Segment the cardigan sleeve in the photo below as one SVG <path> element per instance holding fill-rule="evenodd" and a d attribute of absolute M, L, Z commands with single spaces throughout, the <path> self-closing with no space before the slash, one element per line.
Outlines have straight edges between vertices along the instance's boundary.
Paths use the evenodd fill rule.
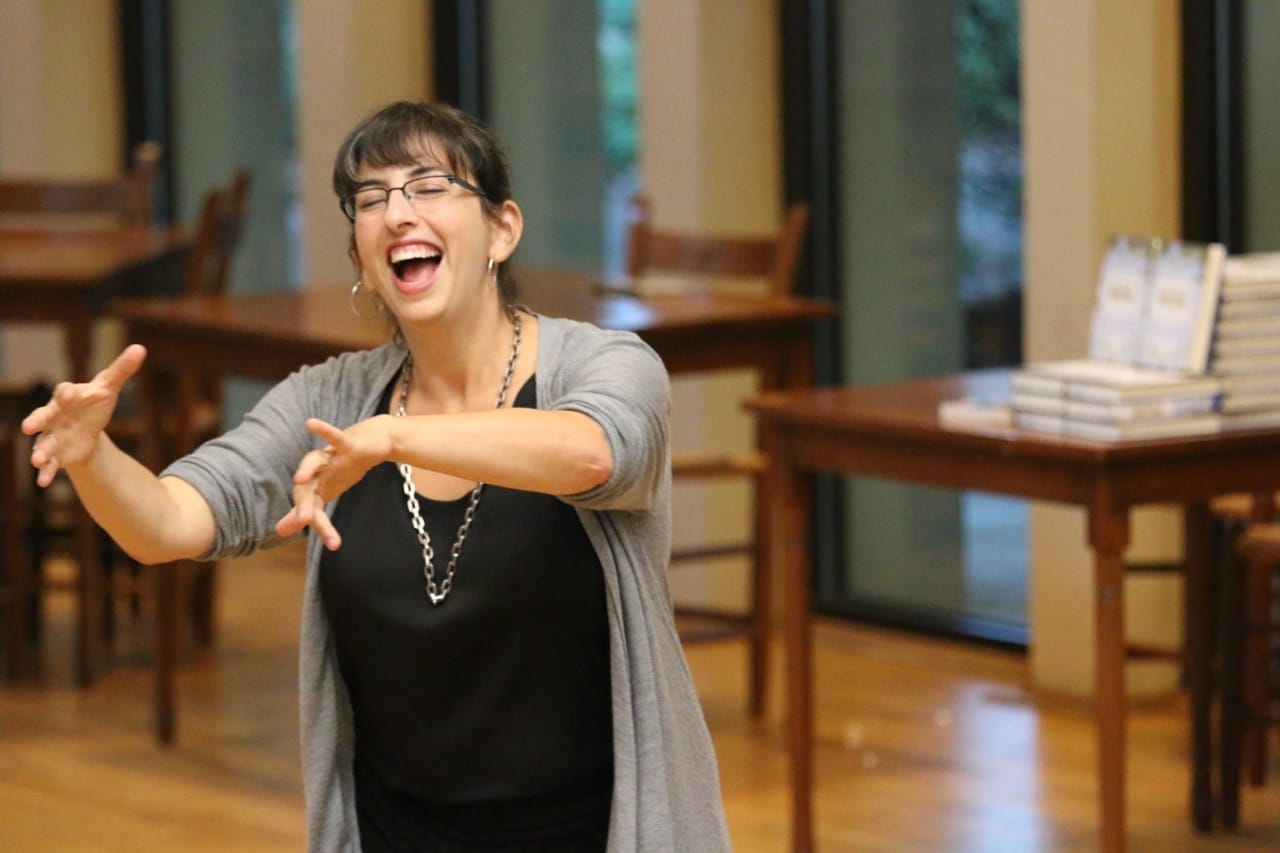
<path fill-rule="evenodd" d="M 670 382 L 664 365 L 652 348 L 632 332 L 601 330 L 588 325 L 561 321 L 565 326 L 562 340 L 550 335 L 552 367 L 540 359 L 539 389 L 549 386 L 540 407 L 582 412 L 595 420 L 605 432 L 612 453 L 614 469 L 609 479 L 598 487 L 564 499 L 584 509 L 646 511 L 654 508 L 655 498 L 669 472 L 669 448 Z M 543 367 L 549 367 L 550 376 L 543 378 Z"/>
<path fill-rule="evenodd" d="M 209 504 L 217 521 L 214 542 L 202 559 L 242 556 L 260 548 L 280 543 L 273 526 L 293 507 L 292 477 L 303 455 L 319 446 L 319 440 L 304 427 L 308 417 L 317 417 L 339 426 L 347 426 L 372 412 L 383 387 L 390 379 L 404 353 L 388 346 L 375 350 L 344 354 L 313 366 L 302 367 L 269 390 L 236 427 L 169 465 L 160 475 L 182 478 L 196 488 Z"/>

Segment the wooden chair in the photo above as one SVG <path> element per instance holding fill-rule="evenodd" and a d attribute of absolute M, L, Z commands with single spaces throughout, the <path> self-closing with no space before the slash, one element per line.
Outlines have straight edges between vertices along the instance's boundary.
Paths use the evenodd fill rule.
<path fill-rule="evenodd" d="M 1273 495 L 1274 508 L 1270 515 L 1265 512 L 1260 516 L 1252 494 L 1230 494 L 1217 497 L 1210 502 L 1211 534 L 1214 538 L 1211 549 L 1215 560 L 1230 561 L 1240 535 L 1250 524 L 1280 518 L 1280 491 Z M 1126 657 L 1132 661 L 1160 660 L 1172 662 L 1185 672 L 1186 662 L 1186 649 L 1183 643 L 1159 645 L 1134 641 L 1126 643 Z M 1160 575 L 1181 579 L 1185 575 L 1186 565 L 1182 559 L 1160 561 L 1127 561 L 1123 569 L 1128 577 Z"/>
<path fill-rule="evenodd" d="M 235 173 L 224 193 L 211 193 L 205 202 L 195 249 L 189 269 L 185 291 L 189 295 L 220 295 L 227 291 L 232 264 L 243 237 L 251 175 L 247 170 L 241 169 Z M 179 378 L 174 392 L 180 402 L 176 409 L 180 420 L 172 426 L 171 450 L 174 456 L 188 452 L 220 432 L 223 408 L 221 384 L 202 377 L 186 375 Z M 204 645 L 213 642 L 216 625 L 216 599 L 217 563 L 207 562 L 194 565 L 193 616 L 197 640 Z"/>
<path fill-rule="evenodd" d="M 183 289 L 184 295 L 218 295 L 226 292 L 233 263 L 243 237 L 251 178 L 248 170 L 240 169 L 235 172 L 227 186 L 208 191 L 203 200 L 190 255 L 186 266 Z M 221 384 L 189 375 L 178 377 L 176 386 L 166 390 L 177 398 L 176 420 L 161 424 L 160 447 L 165 458 L 177 458 L 220 432 L 223 406 Z M 216 563 L 199 563 L 192 566 L 192 621 L 197 642 L 203 645 L 212 642 L 215 633 Z M 145 419 L 142 401 L 137 397 L 138 386 L 126 386 L 127 400 L 123 400 L 110 429 L 113 438 L 139 456 L 142 452 L 144 435 L 149 426 Z M 131 566 L 131 574 L 137 575 L 139 567 Z M 157 606 L 178 606 L 168 602 Z"/>
<path fill-rule="evenodd" d="M 1222 609 L 1220 741 L 1221 800 L 1224 824 L 1232 828 L 1238 823 L 1240 782 L 1245 778 L 1253 788 L 1266 784 L 1271 732 L 1280 730 L 1280 522 L 1250 524 L 1239 537 L 1236 550 L 1238 558 L 1225 578 Z"/>
<path fill-rule="evenodd" d="M 673 480 L 745 479 L 752 484 L 752 534 L 748 541 L 677 549 L 671 555 L 672 565 L 745 554 L 749 565 L 749 611 L 738 613 L 718 609 L 677 606 L 676 614 L 682 640 L 689 643 L 739 637 L 749 641 L 749 706 L 754 716 L 763 714 L 767 692 L 768 645 L 772 581 L 769 571 L 767 536 L 760 508 L 764 499 L 762 485 L 767 462 L 759 452 L 735 453 L 683 449 L 672 451 Z M 750 236 L 689 233 L 657 228 L 652 224 L 649 200 L 640 194 L 633 199 L 627 246 L 627 272 L 633 279 L 652 274 L 687 274 L 697 276 L 740 277 L 766 281 L 769 294 L 790 294 L 794 289 L 797 265 L 808 225 L 808 209 L 804 204 L 790 207 L 778 232 L 768 236 Z"/>
<path fill-rule="evenodd" d="M 32 503 L 34 481 L 29 462 L 31 439 L 20 432 L 19 423 L 32 408 L 47 399 L 47 389 L 36 384 L 23 389 L 0 388 L 0 561 L 0 623 L 3 627 L 6 670 L 9 680 L 21 680 L 28 672 L 31 640 L 36 629 L 30 556 Z"/>
<path fill-rule="evenodd" d="M 98 179 L 72 179 L 12 178 L 0 179 L 0 214 L 21 216 L 27 219 L 42 222 L 70 217 L 105 216 L 113 222 L 140 224 L 150 220 L 155 177 L 162 150 L 157 142 L 142 142 L 135 148 L 130 169 L 118 177 Z"/>
<path fill-rule="evenodd" d="M 52 589 L 70 590 L 77 598 L 76 679 L 83 685 L 91 682 L 95 672 L 102 609 L 98 601 L 104 584 L 99 539 L 91 522 L 68 493 L 64 477 L 47 491 L 33 487 L 34 473 L 24 458 L 16 468 L 3 470 L 5 489 L 18 490 L 6 498 L 15 520 L 5 521 L 11 530 L 21 529 L 21 540 L 8 555 L 9 561 L 21 560 L 21 572 L 12 561 L 7 568 L 9 598 L 11 623 L 23 623 L 21 631 L 39 633 L 41 594 Z M 130 169 L 120 176 L 100 179 L 0 178 L 0 222 L 19 227 L 78 227 L 88 224 L 126 225 L 143 224 L 150 220 L 155 177 L 163 149 L 155 142 L 143 142 L 134 150 Z M 0 386 L 0 405 L 5 411 L 4 431 L 15 433 L 25 411 L 9 416 L 14 406 L 27 410 L 44 399 L 33 399 L 33 393 L 48 393 L 24 384 Z M 71 554 L 78 564 L 75 577 L 54 581 L 44 575 L 44 556 L 59 549 Z M 17 660 L 17 668 L 25 668 L 26 660 Z M 12 437 L 17 445 L 24 446 L 20 438 Z"/>
<path fill-rule="evenodd" d="M 104 641 L 109 641 L 115 629 L 115 605 L 127 600 L 135 617 L 140 615 L 147 571 L 130 559 L 96 526 L 77 524 L 78 503 L 63 476 L 47 489 L 35 491 L 31 516 L 31 572 L 36 590 L 50 590 L 68 585 L 42 576 L 46 558 L 59 553 L 71 555 L 81 567 L 78 578 L 70 583 L 81 598 L 83 615 L 78 629 L 82 637 L 99 630 Z M 234 255 L 240 243 L 250 180 L 247 172 L 237 172 L 228 188 L 207 192 L 185 268 L 175 273 L 183 275 L 183 290 L 189 293 L 221 292 L 226 286 Z M 183 452 L 217 431 L 221 420 L 220 390 L 184 379 L 174 391 L 182 401 L 180 419 L 162 425 L 161 445 L 168 454 Z M 135 456 L 141 456 L 148 427 L 136 382 L 126 385 L 108 430 L 115 442 Z M 204 643 L 212 639 L 213 628 L 213 576 L 215 569 L 211 563 L 196 572 L 199 605 L 192 605 L 197 638 Z M 103 607 L 86 601 L 85 587 L 101 591 Z M 90 680 L 88 660 L 81 660 L 82 683 Z M 93 650 L 85 650 L 80 657 L 88 657 Z"/>

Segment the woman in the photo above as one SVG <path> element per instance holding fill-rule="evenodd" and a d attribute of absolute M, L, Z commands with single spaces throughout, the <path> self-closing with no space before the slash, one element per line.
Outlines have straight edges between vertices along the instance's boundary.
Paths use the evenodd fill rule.
<path fill-rule="evenodd" d="M 310 529 L 301 646 L 302 751 L 311 850 L 719 851 L 728 848 L 713 750 L 673 625 L 666 575 L 669 538 L 668 380 L 660 359 L 635 335 L 535 314 L 518 305 L 507 266 L 523 226 L 499 145 L 473 118 L 446 106 L 397 102 L 363 121 L 342 144 L 335 162 L 333 186 L 352 225 L 353 305 L 374 301 L 392 323 L 393 342 L 301 369 L 266 394 L 238 427 L 153 475 L 114 446 L 104 431 L 121 387 L 146 356 L 134 345 L 88 384 L 64 384 L 24 421 L 42 486 L 64 468 L 95 519 L 134 557 L 145 562 L 241 555 Z"/>

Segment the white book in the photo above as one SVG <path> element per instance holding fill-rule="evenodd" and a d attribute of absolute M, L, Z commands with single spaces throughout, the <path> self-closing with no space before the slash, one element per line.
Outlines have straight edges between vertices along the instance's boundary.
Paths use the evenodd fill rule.
<path fill-rule="evenodd" d="M 1091 317 L 1088 355 L 1090 359 L 1119 364 L 1130 364 L 1137 361 L 1141 352 L 1145 329 L 1144 322 L 1140 316 L 1133 316 L 1126 314 L 1110 314 L 1096 307 Z"/>
<path fill-rule="evenodd" d="M 1280 392 L 1268 391 L 1269 392 L 1224 394 L 1221 399 L 1219 409 L 1223 414 L 1239 414 L 1269 411 L 1280 411 Z"/>
<path fill-rule="evenodd" d="M 1244 301 L 1280 298 L 1280 280 L 1259 280 L 1234 283 L 1224 283 L 1220 296 L 1222 302 Z"/>
<path fill-rule="evenodd" d="M 1173 241 L 1164 245 L 1153 265 L 1145 327 L 1137 361 L 1142 365 L 1155 368 L 1203 372 L 1207 367 L 1222 282 L 1222 267 L 1227 255 L 1223 244 Z"/>
<path fill-rule="evenodd" d="M 1267 429 L 1280 427 L 1280 409 L 1267 410 L 1222 415 L 1221 431 L 1227 431 L 1250 429 Z"/>
<path fill-rule="evenodd" d="M 1251 337 L 1229 338 L 1218 340 L 1213 347 L 1213 353 L 1214 359 L 1246 356 L 1259 356 L 1280 355 L 1280 321 L 1275 324 L 1275 334 L 1263 337 Z"/>
<path fill-rule="evenodd" d="M 1094 310 L 1091 319 L 1087 353 L 1090 358 L 1121 363 L 1130 363 L 1136 360 L 1139 352 L 1150 296 L 1153 263 L 1163 245 L 1159 238 L 1115 236 L 1110 241 L 1102 260 L 1095 292 Z"/>
<path fill-rule="evenodd" d="M 1018 429 L 1036 433 L 1040 433 L 1058 436 L 1064 435 L 1065 429 L 1065 421 L 1061 416 L 1027 413 L 1014 413 L 1014 424 Z"/>
<path fill-rule="evenodd" d="M 1222 320 L 1217 323 L 1216 332 L 1218 341 L 1249 337 L 1266 337 L 1277 333 L 1277 323 L 1271 318 L 1245 318 L 1239 319 Z"/>
<path fill-rule="evenodd" d="M 1221 416 L 1214 414 L 1208 414 L 1181 418 L 1129 423 L 1113 423 L 1109 424 L 1066 420 L 1066 434 L 1071 437 L 1097 441 L 1112 442 L 1169 438 L 1216 433 L 1220 430 Z"/>
<path fill-rule="evenodd" d="M 1131 399 L 1217 393 L 1222 389 L 1216 377 L 1117 364 L 1090 359 L 1069 359 L 1065 360 L 1032 363 L 1014 371 L 1013 384 L 1015 391 L 1030 390 L 1036 384 L 1060 388 L 1063 395 L 1098 402 L 1117 401 Z"/>
<path fill-rule="evenodd" d="M 1218 309 L 1218 322 L 1241 319 L 1256 318 L 1273 318 L 1280 324 L 1280 298 L 1267 298 L 1261 299 L 1226 301 L 1220 301 Z"/>
<path fill-rule="evenodd" d="M 1266 282 L 1280 283 L 1280 252 L 1261 252 L 1231 255 L 1223 264 L 1223 274 L 1225 286 Z"/>
<path fill-rule="evenodd" d="M 1115 236 L 1110 241 L 1102 261 L 1096 292 L 1095 304 L 1099 313 L 1111 317 L 1129 317 L 1139 320 L 1146 315 L 1150 288 L 1153 262 L 1160 252 L 1162 244 L 1159 238 Z"/>
<path fill-rule="evenodd" d="M 1012 410 L 1016 413 L 1025 413 L 1060 416 L 1064 413 L 1066 402 L 1064 396 L 1054 395 L 1028 394 L 1014 390 L 1009 401 Z"/>
<path fill-rule="evenodd" d="M 1211 373 L 1220 379 L 1225 377 L 1268 376 L 1280 375 L 1280 357 L 1257 355 L 1245 355 L 1236 357 L 1215 357 L 1211 363 Z"/>
<path fill-rule="evenodd" d="M 1280 394 L 1280 372 L 1251 375 L 1231 376 L 1219 377 L 1224 396 L 1259 394 Z"/>
<path fill-rule="evenodd" d="M 939 421 L 943 426 L 957 428 L 1009 428 L 1013 423 L 1013 415 L 1009 402 L 1004 400 L 979 398 L 963 398 L 939 402 L 938 413 Z"/>
<path fill-rule="evenodd" d="M 1122 424 L 1210 414 L 1216 410 L 1220 399 L 1216 394 L 1136 402 L 1099 403 L 1067 399 L 1063 413 L 1068 420 L 1108 424 Z"/>
<path fill-rule="evenodd" d="M 1059 396 L 1065 396 L 1066 386 L 1066 381 L 1064 377 L 1037 370 L 1033 368 L 1015 368 L 1010 375 L 1010 387 L 1013 394 L 1048 397 Z"/>

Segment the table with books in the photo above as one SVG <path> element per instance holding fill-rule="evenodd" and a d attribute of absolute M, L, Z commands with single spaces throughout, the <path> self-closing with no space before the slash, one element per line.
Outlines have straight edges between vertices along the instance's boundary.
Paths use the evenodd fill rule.
<path fill-rule="evenodd" d="M 1264 494 L 1280 486 L 1280 253 L 1228 257 L 1222 245 L 1117 236 L 1105 252 L 1084 356 L 999 370 L 876 385 L 769 394 L 751 401 L 771 464 L 771 493 L 777 506 L 774 558 L 783 566 L 795 850 L 811 849 L 812 736 L 809 604 L 810 515 L 814 477 L 821 473 L 874 476 L 954 489 L 974 489 L 1083 507 L 1093 559 L 1099 761 L 1100 849 L 1116 852 L 1125 848 L 1124 552 L 1130 541 L 1130 509 L 1141 504 L 1181 504 L 1187 531 L 1185 596 L 1192 739 L 1191 815 L 1196 828 L 1209 829 L 1214 821 L 1211 738 L 1213 626 L 1216 608 L 1208 501 L 1219 494 Z"/>
<path fill-rule="evenodd" d="M 828 473 L 885 478 L 942 488 L 982 491 L 1079 507 L 1084 511 L 1092 561 L 1098 755 L 1099 850 L 1123 851 L 1126 843 L 1125 552 L 1131 540 L 1130 511 L 1139 505 L 1182 505 L 1187 527 L 1185 594 L 1192 743 L 1191 814 L 1196 827 L 1208 830 L 1213 820 L 1211 709 L 1214 700 L 1211 671 L 1214 610 L 1208 500 L 1219 493 L 1262 491 L 1280 486 L 1280 427 L 1186 432 L 1156 439 L 1101 441 L 1014 427 L 991 401 L 1010 400 L 1015 371 L 992 370 L 875 385 L 769 393 L 747 403 L 759 420 L 763 447 L 770 461 L 769 490 L 775 508 L 773 560 L 783 575 L 783 629 L 787 661 L 788 737 L 792 784 L 793 850 L 813 850 L 812 671 L 809 613 L 812 505 L 816 476 Z M 956 400 L 980 401 L 973 416 L 945 417 L 943 405 Z"/>

